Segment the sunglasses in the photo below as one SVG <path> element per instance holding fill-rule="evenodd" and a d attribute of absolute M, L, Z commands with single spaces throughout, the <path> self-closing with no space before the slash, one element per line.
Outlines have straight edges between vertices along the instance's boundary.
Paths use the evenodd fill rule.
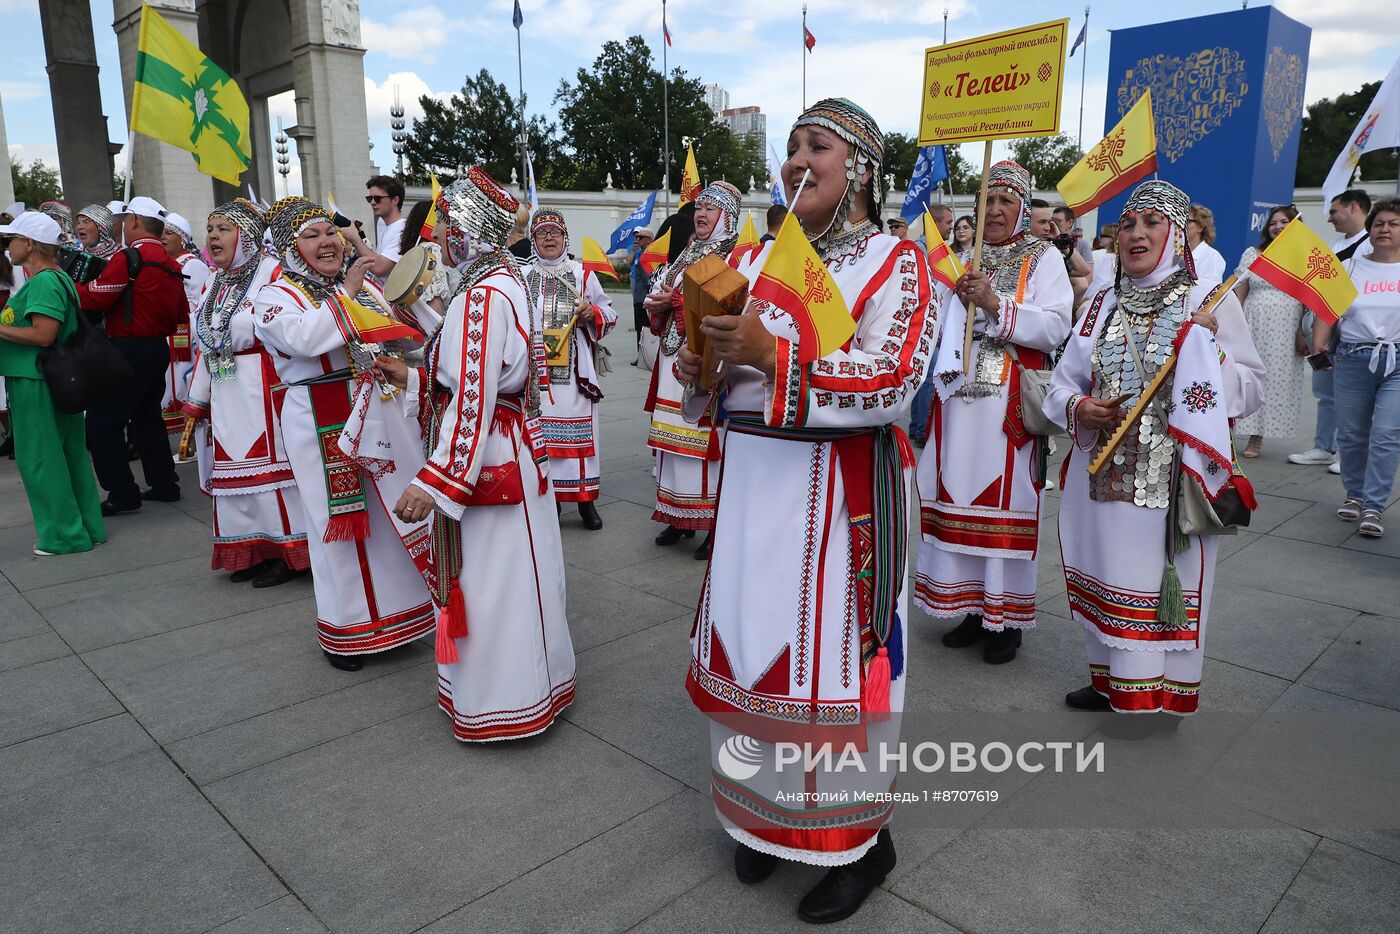
<path fill-rule="evenodd" d="M 385 199 L 389 196 L 383 195 L 367 195 L 365 198 L 366 202 L 370 204 L 376 204 Z"/>

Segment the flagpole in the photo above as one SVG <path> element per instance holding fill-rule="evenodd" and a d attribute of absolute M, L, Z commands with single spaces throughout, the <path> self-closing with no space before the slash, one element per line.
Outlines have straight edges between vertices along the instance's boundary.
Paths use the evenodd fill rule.
<path fill-rule="evenodd" d="M 1085 55 L 1081 62 L 1081 93 L 1078 137 L 1077 146 L 1082 154 L 1082 139 L 1085 84 L 1087 65 L 1087 25 L 1089 17 L 1090 7 L 1086 3 L 1084 28 L 1085 40 Z"/>
<path fill-rule="evenodd" d="M 807 33 L 806 24 L 807 5 L 804 3 L 802 9 L 802 23 L 803 29 L 801 37 L 802 73 L 802 105 L 804 112 L 806 109 L 806 59 L 808 52 L 806 45 L 806 37 Z"/>
<path fill-rule="evenodd" d="M 666 214 L 670 216 L 671 194 L 669 187 L 669 121 L 668 98 L 668 32 L 666 18 L 666 0 L 662 0 L 663 16 L 663 41 L 662 46 L 663 58 L 663 187 L 665 194 L 665 206 Z"/>
<path fill-rule="evenodd" d="M 124 190 L 123 203 L 124 205 L 130 201 L 131 196 L 133 161 L 132 154 L 134 146 L 135 130 L 129 130 L 128 142 L 126 152 L 126 167 L 124 183 Z"/>
<path fill-rule="evenodd" d="M 521 184 L 528 197 L 529 173 L 527 158 L 527 135 L 525 118 L 523 84 L 523 60 L 521 34 L 521 27 L 516 25 L 517 39 L 518 82 L 520 106 L 520 137 L 522 164 Z"/>

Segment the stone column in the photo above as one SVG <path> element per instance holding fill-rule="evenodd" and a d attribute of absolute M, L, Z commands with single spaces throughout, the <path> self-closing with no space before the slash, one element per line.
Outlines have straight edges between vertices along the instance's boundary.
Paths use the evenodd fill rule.
<path fill-rule="evenodd" d="M 16 200 L 11 175 L 3 110 L 3 102 L 0 100 L 0 211 Z"/>
<path fill-rule="evenodd" d="M 366 104 L 363 67 L 364 50 L 360 44 L 358 0 L 291 0 L 292 47 L 297 125 L 286 130 L 296 141 L 303 174 L 303 191 L 308 198 L 320 202 L 328 191 L 334 194 L 339 208 L 353 218 L 361 220 L 373 235 L 373 216 L 363 199 L 365 183 L 370 174 Z"/>
<path fill-rule="evenodd" d="M 198 172 L 191 153 L 137 133 L 126 164 L 133 170 L 131 194 L 151 196 L 168 208 L 190 218 L 193 225 L 207 216 L 214 206 L 213 177 Z M 113 0 L 115 19 L 113 28 L 117 34 L 126 110 L 130 115 L 139 35 L 141 0 Z M 146 0 L 164 18 L 192 43 L 198 45 L 198 21 L 194 0 Z"/>
<path fill-rule="evenodd" d="M 112 199 L 112 159 L 108 144 L 107 121 L 102 109 L 90 5 L 62 0 L 40 0 L 39 8 L 51 94 L 61 178 L 66 201 L 76 210 L 92 203 L 105 203 Z"/>

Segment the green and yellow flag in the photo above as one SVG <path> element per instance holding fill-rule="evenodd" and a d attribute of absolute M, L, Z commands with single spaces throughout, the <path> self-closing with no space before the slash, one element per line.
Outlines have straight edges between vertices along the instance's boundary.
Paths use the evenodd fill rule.
<path fill-rule="evenodd" d="M 249 107 L 235 81 L 148 5 L 142 7 L 130 129 L 191 152 L 199 171 L 236 185 L 251 161 Z"/>

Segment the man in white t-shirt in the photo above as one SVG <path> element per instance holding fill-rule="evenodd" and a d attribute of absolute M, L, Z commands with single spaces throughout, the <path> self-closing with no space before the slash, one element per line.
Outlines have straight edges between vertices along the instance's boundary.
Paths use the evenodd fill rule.
<path fill-rule="evenodd" d="M 1340 464 L 1337 458 L 1336 421 L 1333 399 L 1333 372 L 1329 370 L 1312 370 L 1312 392 L 1318 403 L 1314 448 L 1305 452 L 1290 454 L 1287 459 L 1291 463 L 1301 465 L 1329 465 L 1331 473 L 1340 474 Z M 1369 196 L 1364 190 L 1350 189 L 1333 198 L 1329 206 L 1328 220 L 1340 236 L 1330 246 L 1344 260 L 1356 252 L 1366 252 L 1365 220 L 1372 204 Z M 1310 312 L 1304 312 L 1300 326 L 1306 346 L 1310 344 L 1316 317 Z"/>
<path fill-rule="evenodd" d="M 373 261 L 370 272 L 381 284 L 393 269 L 400 256 L 400 244 L 405 222 L 402 212 L 405 191 L 401 182 L 390 176 L 379 175 L 368 178 L 366 200 L 370 205 L 376 220 L 376 248 L 371 250 L 357 227 L 353 225 L 342 230 L 360 257 L 371 257 Z"/>

